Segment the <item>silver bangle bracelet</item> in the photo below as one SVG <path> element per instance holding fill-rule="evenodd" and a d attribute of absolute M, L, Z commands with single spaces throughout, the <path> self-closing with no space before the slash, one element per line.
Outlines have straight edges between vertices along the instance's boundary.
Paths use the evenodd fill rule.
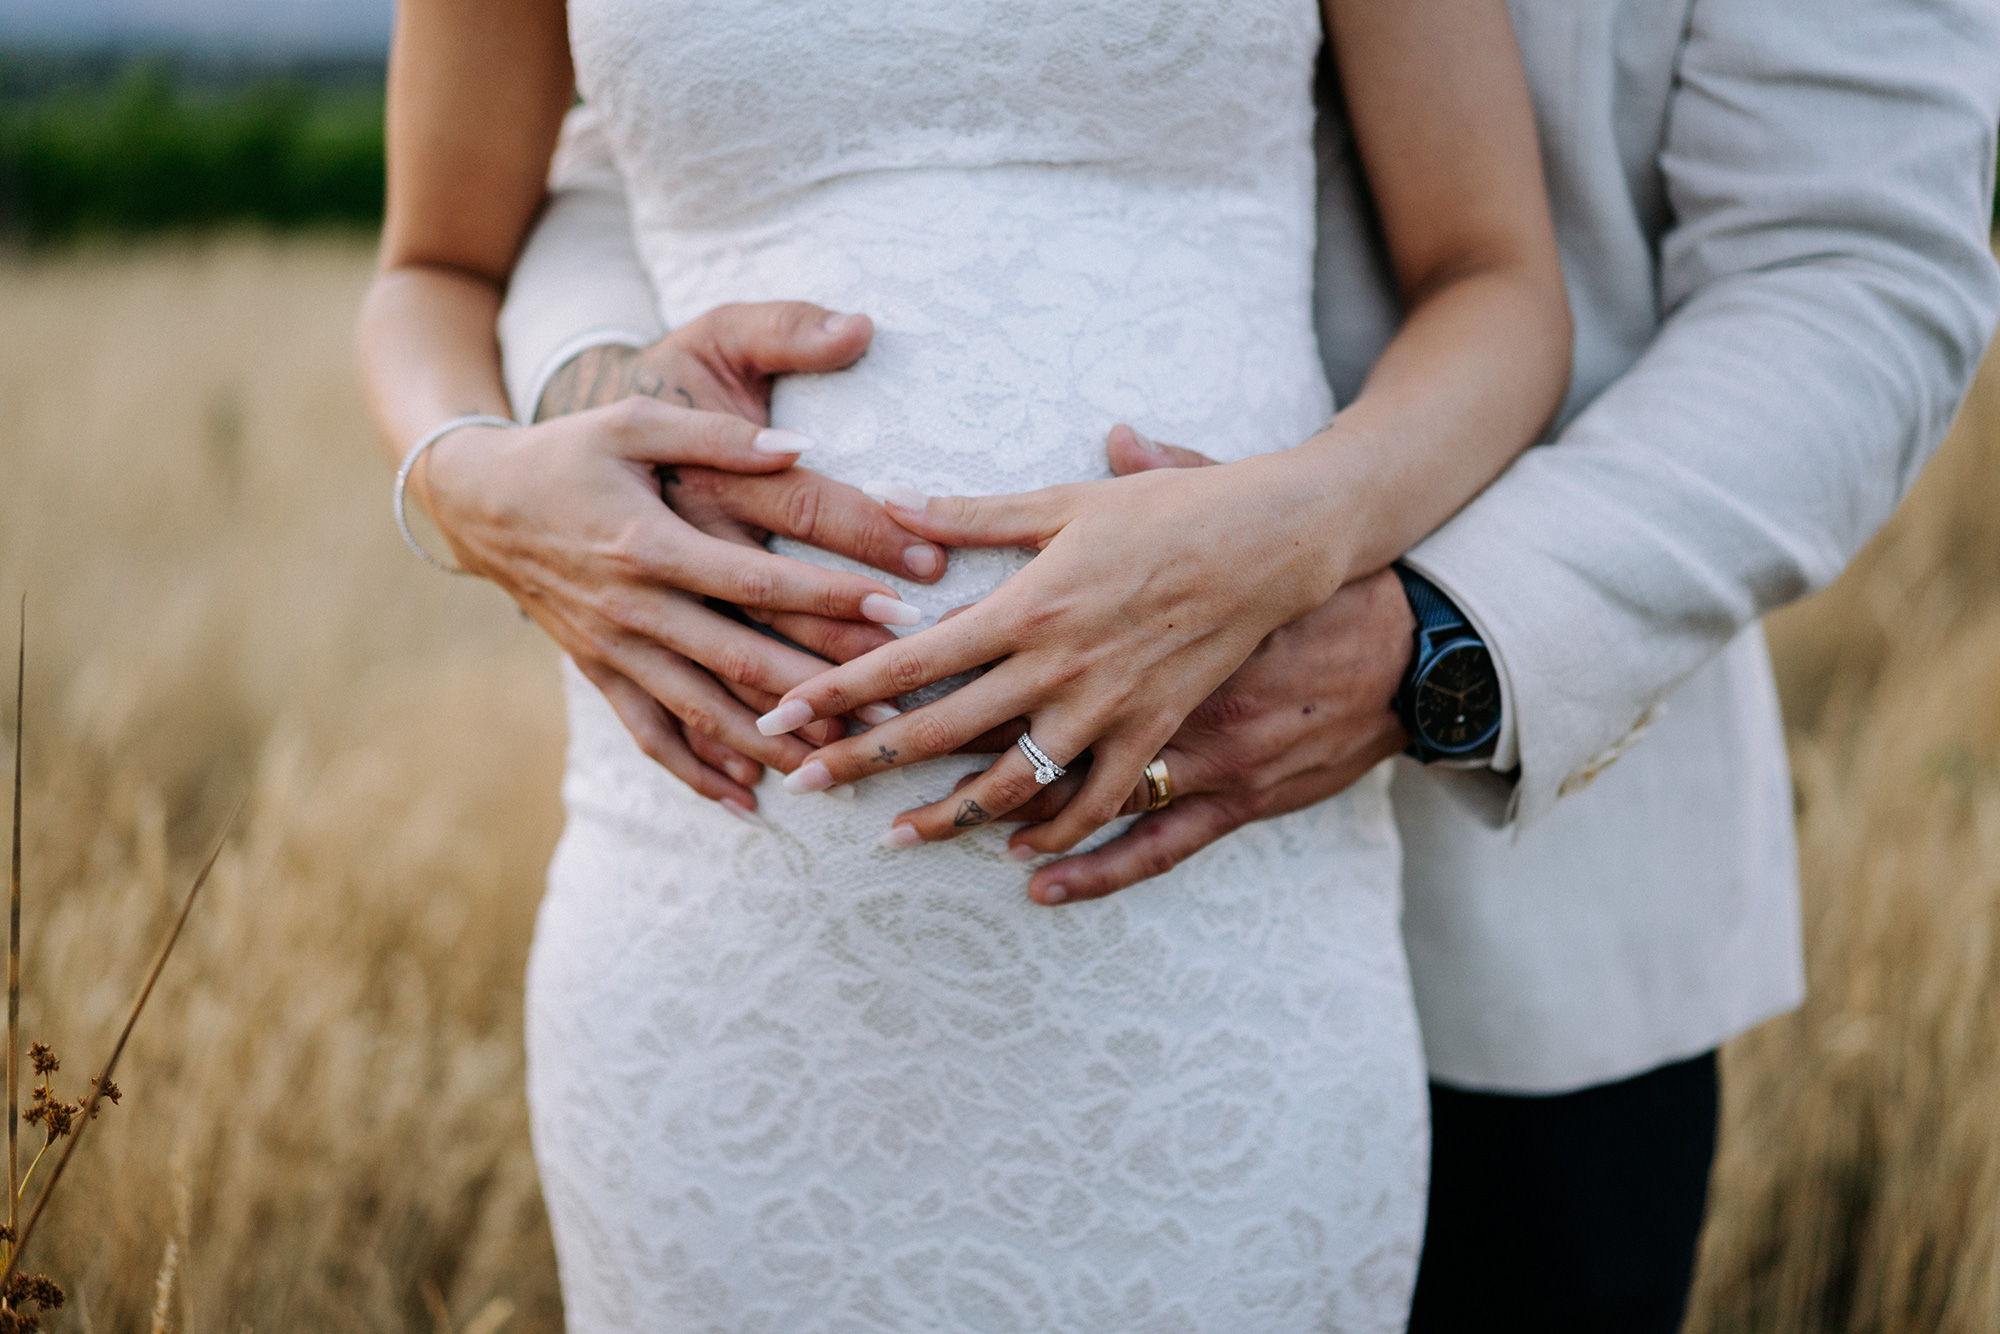
<path fill-rule="evenodd" d="M 402 538 L 421 559 L 435 568 L 448 573 L 465 574 L 470 572 L 440 562 L 424 549 L 413 533 L 407 521 L 406 496 L 408 480 L 418 462 L 431 447 L 448 434 L 461 428 L 473 426 L 488 426 L 511 429 L 518 425 L 514 420 L 486 414 L 467 414 L 447 420 L 422 436 L 408 451 L 395 477 L 392 502 L 394 518 Z"/>

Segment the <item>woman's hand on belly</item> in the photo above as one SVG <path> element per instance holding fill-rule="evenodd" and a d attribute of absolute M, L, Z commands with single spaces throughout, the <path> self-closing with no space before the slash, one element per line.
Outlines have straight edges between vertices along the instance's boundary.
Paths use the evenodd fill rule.
<path fill-rule="evenodd" d="M 499 583 L 602 690 L 643 751 L 707 796 L 752 809 L 759 764 L 791 772 L 810 750 L 804 740 L 760 735 L 753 711 L 826 666 L 823 660 L 787 646 L 705 605 L 710 598 L 772 617 L 811 615 L 861 623 L 909 623 L 916 612 L 878 581 L 777 556 L 760 548 L 751 532 L 711 536 L 664 504 L 658 471 L 689 467 L 739 474 L 782 474 L 812 442 L 735 417 L 636 398 L 518 430 L 466 428 L 441 441 L 427 459 L 427 499 L 462 568 Z M 811 488 L 810 476 L 789 481 Z"/>
<path fill-rule="evenodd" d="M 842 714 L 988 663 L 991 668 L 964 688 L 871 730 L 813 752 L 786 783 L 792 791 L 811 791 L 950 753 L 1016 718 L 1026 718 L 1032 739 L 1059 766 L 1092 752 L 1082 789 L 1055 818 L 1015 836 L 1016 856 L 1067 851 L 1119 813 L 1149 762 L 1193 710 L 1246 659 L 1269 632 L 1321 604 L 1344 581 L 1348 554 L 1322 516 L 1329 509 L 1308 455 L 1287 451 L 1214 468 L 1159 471 L 1005 497 L 929 499 L 903 488 L 881 488 L 901 524 L 935 541 L 1033 547 L 1041 553 L 997 591 L 962 613 L 793 688 L 759 726 L 777 733 Z M 945 800 L 899 815 L 883 841 L 893 847 L 946 838 L 1001 817 L 1038 793 L 1035 765 L 1017 748 Z"/>

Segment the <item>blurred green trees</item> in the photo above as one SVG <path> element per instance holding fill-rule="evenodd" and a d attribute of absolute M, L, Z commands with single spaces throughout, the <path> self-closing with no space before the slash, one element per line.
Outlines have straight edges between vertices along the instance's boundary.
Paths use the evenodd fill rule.
<path fill-rule="evenodd" d="M 381 87 L 318 87 L 300 80 L 269 81 L 231 90 L 181 89 L 162 63 L 130 67 L 110 86 L 0 103 L 0 232 L 41 242 L 97 233 L 136 233 L 246 223 L 275 227 L 379 224 L 383 203 L 383 129 Z"/>

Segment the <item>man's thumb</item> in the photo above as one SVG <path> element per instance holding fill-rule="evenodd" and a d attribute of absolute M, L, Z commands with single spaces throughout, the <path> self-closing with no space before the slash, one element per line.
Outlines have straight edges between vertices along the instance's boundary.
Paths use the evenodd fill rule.
<path fill-rule="evenodd" d="M 1124 476 L 1160 468 L 1176 467 L 1180 468 L 1214 466 L 1215 461 L 1195 451 L 1152 441 L 1128 425 L 1121 423 L 1113 427 L 1107 436 L 1107 454 L 1114 476 Z"/>
<path fill-rule="evenodd" d="M 709 356 L 739 374 L 776 375 L 798 372 L 824 372 L 844 369 L 865 353 L 873 335 L 873 325 L 866 315 L 833 312 L 805 302 L 766 302 L 723 306 L 710 311 L 685 329 L 691 344 L 706 344 Z"/>

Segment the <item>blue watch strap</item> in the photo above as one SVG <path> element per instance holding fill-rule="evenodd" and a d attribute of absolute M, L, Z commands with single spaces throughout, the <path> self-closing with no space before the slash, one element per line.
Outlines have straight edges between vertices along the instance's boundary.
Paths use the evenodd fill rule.
<path fill-rule="evenodd" d="M 1409 755 L 1426 764 L 1439 759 L 1471 759 L 1491 754 L 1500 730 L 1496 727 L 1487 745 L 1468 752 L 1442 751 L 1427 741 L 1418 730 L 1413 696 L 1417 682 L 1445 644 L 1469 639 L 1484 645 L 1483 637 L 1459 608 L 1428 579 L 1397 561 L 1392 567 L 1403 587 L 1417 625 L 1411 662 L 1396 695 L 1395 708 L 1410 735 Z"/>

